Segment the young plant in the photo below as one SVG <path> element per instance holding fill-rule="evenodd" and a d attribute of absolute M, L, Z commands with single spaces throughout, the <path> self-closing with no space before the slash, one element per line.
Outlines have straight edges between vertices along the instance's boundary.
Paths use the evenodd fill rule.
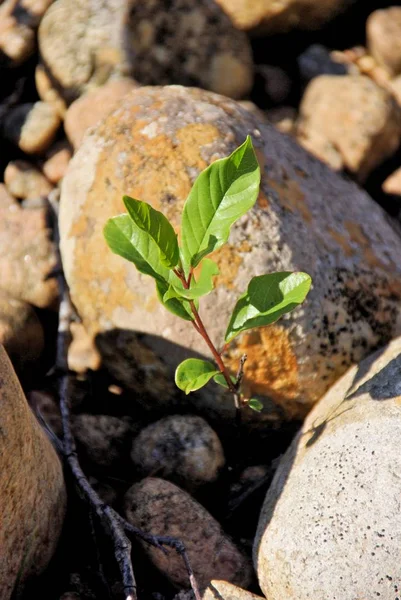
<path fill-rule="evenodd" d="M 181 246 L 172 226 L 164 215 L 144 202 L 126 196 L 122 199 L 128 212 L 109 219 L 104 228 L 105 239 L 113 252 L 134 263 L 139 272 L 154 278 L 159 299 L 165 308 L 177 316 L 190 322 L 206 343 L 216 363 L 192 358 L 183 361 L 176 369 L 175 380 L 177 386 L 187 394 L 203 387 L 213 378 L 216 383 L 232 391 L 239 420 L 241 407 L 246 405 L 259 412 L 264 407 L 259 400 L 245 398 L 241 391 L 241 384 L 246 356 L 242 357 L 236 376 L 232 376 L 223 361 L 222 354 L 210 338 L 199 312 L 199 299 L 214 290 L 214 278 L 219 272 L 216 263 L 207 256 L 224 245 L 228 240 L 231 226 L 255 204 L 258 195 L 260 182 L 260 169 L 249 135 L 245 142 L 228 157 L 214 162 L 198 176 L 184 205 L 180 231 Z M 247 288 L 237 301 L 226 329 L 223 351 L 242 331 L 271 324 L 303 302 L 310 288 L 311 279 L 308 274 L 301 272 L 280 272 L 252 277 Z"/>

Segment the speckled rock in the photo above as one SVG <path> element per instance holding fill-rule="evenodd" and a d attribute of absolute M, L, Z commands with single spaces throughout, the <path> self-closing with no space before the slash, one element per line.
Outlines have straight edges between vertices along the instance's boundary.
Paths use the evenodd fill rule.
<path fill-rule="evenodd" d="M 314 79 L 307 88 L 301 102 L 298 129 L 299 142 L 317 135 L 327 140 L 340 153 L 345 167 L 363 181 L 374 168 L 395 152 L 401 141 L 401 111 L 390 93 L 377 85 L 366 76 L 321 76 Z M 317 147 L 315 152 L 319 158 L 325 159 Z"/>
<path fill-rule="evenodd" d="M 50 239 L 50 231 L 47 224 L 46 209 L 42 208 L 31 209 L 27 208 L 21 208 L 18 204 L 8 193 L 4 185 L 0 184 L 0 288 L 14 297 L 42 308 L 51 307 L 55 303 L 58 293 L 56 281 L 47 277 L 57 264 L 57 259 L 54 245 Z"/>
<path fill-rule="evenodd" d="M 401 398 L 401 337 L 351 369 L 330 389 L 307 418 L 302 429 L 280 464 L 263 506 L 255 542 L 254 555 L 260 587 L 268 599 L 277 600 L 324 598 L 328 600 L 353 600 L 357 598 L 393 600 L 399 596 L 401 553 L 399 541 L 401 533 L 401 517 L 399 508 L 401 459 L 398 440 L 401 434 L 400 406 Z"/>
<path fill-rule="evenodd" d="M 123 97 L 137 86 L 134 80 L 127 78 L 111 80 L 101 87 L 89 91 L 73 102 L 66 112 L 64 126 L 67 136 L 73 147 L 77 150 L 87 129 L 95 125 L 116 107 Z"/>
<path fill-rule="evenodd" d="M 241 354 L 247 352 L 246 389 L 282 406 L 288 415 L 303 415 L 350 365 L 401 331 L 401 266 L 395 258 L 401 254 L 401 236 L 389 224 L 382 210 L 358 186 L 334 173 L 273 127 L 257 120 L 231 100 L 203 91 L 174 86 L 163 88 L 141 88 L 126 97 L 121 106 L 89 135 L 71 162 L 63 182 L 60 203 L 61 248 L 64 267 L 74 304 L 116 379 L 128 386 L 143 385 L 153 394 L 149 408 L 166 401 L 174 391 L 172 371 L 181 359 L 188 357 L 188 350 L 207 353 L 192 328 L 163 309 L 158 303 L 153 282 L 107 249 L 102 232 L 106 219 L 124 210 L 121 198 L 124 193 L 151 202 L 178 226 L 181 210 L 195 176 L 213 160 L 227 155 L 251 133 L 263 171 L 261 191 L 256 206 L 233 228 L 229 244 L 214 255 L 222 273 L 218 279 L 218 291 L 202 299 L 202 313 L 213 339 L 219 344 L 232 306 L 253 275 L 271 271 L 301 269 L 311 274 L 315 286 L 304 306 L 273 326 L 242 335 L 231 345 L 226 359 L 235 371 Z M 209 385 L 204 392 L 210 399 L 208 412 L 226 410 L 225 419 L 234 413 L 231 396 L 224 404 Z M 140 343 L 132 342 L 132 330 L 142 332 Z M 189 395 L 184 403 L 194 402 L 195 395 Z"/>
<path fill-rule="evenodd" d="M 4 181 L 9 193 L 15 197 L 20 199 L 33 198 L 41 196 L 47 196 L 53 188 L 47 178 L 33 165 L 27 161 L 19 160 L 9 162 L 4 172 Z"/>
<path fill-rule="evenodd" d="M 143 429 L 133 443 L 131 457 L 138 470 L 144 475 L 158 476 L 170 480 L 187 489 L 216 480 L 220 470 L 225 465 L 224 453 L 218 436 L 205 420 L 198 416 L 186 415 L 175 415 L 161 419 Z"/>
<path fill-rule="evenodd" d="M 195 85 L 238 98 L 247 94 L 252 86 L 252 57 L 249 42 L 245 35 L 236 29 L 218 5 L 208 0 L 153 0 L 149 3 L 138 0 L 113 0 L 105 3 L 99 0 L 58 0 L 48 10 L 39 28 L 39 43 L 42 60 L 67 100 L 71 101 L 88 89 L 102 85 L 112 76 L 132 76 L 143 84 L 162 84 L 179 83 L 185 85 Z"/>
<path fill-rule="evenodd" d="M 217 0 L 218 4 L 224 9 L 239 29 L 250 30 L 255 34 L 276 33 L 296 29 L 316 29 L 350 5 L 353 0 L 315 0 L 282 0 L 278 2 L 274 0 Z"/>
<path fill-rule="evenodd" d="M 200 588 L 205 588 L 212 579 L 223 579 L 243 587 L 249 585 L 251 577 L 251 569 L 247 559 L 222 530 L 217 521 L 197 502 L 188 494 L 170 482 L 156 478 L 148 478 L 131 486 L 124 499 L 126 518 L 134 525 L 149 533 L 176 537 L 184 543 L 196 578 Z M 168 549 L 166 554 L 146 544 L 144 550 L 155 565 L 174 585 L 189 589 L 188 575 L 182 559 L 174 550 Z"/>
<path fill-rule="evenodd" d="M 44 335 L 42 326 L 38 318 L 32 308 L 27 303 L 19 301 L 0 290 L 0 344 L 4 346 L 18 374 L 27 374 L 28 370 L 36 366 L 44 348 Z"/>
<path fill-rule="evenodd" d="M 378 63 L 384 67 L 393 77 L 401 72 L 401 6 L 392 6 L 381 10 L 377 10 L 371 13 L 366 24 L 366 33 L 368 49 L 370 53 Z"/>
<path fill-rule="evenodd" d="M 44 102 L 31 103 L 21 104 L 10 110 L 4 122 L 4 135 L 24 152 L 27 154 L 39 154 L 46 150 L 51 144 L 55 136 L 60 124 L 60 119 L 56 111 L 51 104 Z"/>
<path fill-rule="evenodd" d="M 121 464 L 124 460 L 125 464 L 129 458 L 134 430 L 130 419 L 124 417 L 120 418 L 108 415 L 94 415 L 85 413 L 77 415 L 73 418 L 73 432 L 78 446 L 80 450 L 80 455 L 92 465 L 104 469 L 109 469 Z"/>
<path fill-rule="evenodd" d="M 2 474 L 0 478 L 0 546 L 1 550 L 0 571 L 0 596 L 2 600 L 9 600 L 14 591 L 16 595 L 20 592 L 26 579 L 43 571 L 54 553 L 63 522 L 66 505 L 66 495 L 61 464 L 52 446 L 31 412 L 4 348 L 0 346 L 0 470 Z"/>
<path fill-rule="evenodd" d="M 262 597 L 256 595 L 235 585 L 223 580 L 212 580 L 202 595 L 203 600 L 263 600 Z"/>
<path fill-rule="evenodd" d="M 72 155 L 72 151 L 71 147 L 67 141 L 64 140 L 53 145 L 46 154 L 45 161 L 42 166 L 43 173 L 50 182 L 57 185 L 65 175 L 68 165 Z"/>

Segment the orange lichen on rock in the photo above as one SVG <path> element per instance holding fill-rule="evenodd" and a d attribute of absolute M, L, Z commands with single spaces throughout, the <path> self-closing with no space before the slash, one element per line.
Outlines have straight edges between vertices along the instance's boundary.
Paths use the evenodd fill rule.
<path fill-rule="evenodd" d="M 244 390 L 250 394 L 258 394 L 266 396 L 285 408 L 291 413 L 294 409 L 295 404 L 290 403 L 299 397 L 300 391 L 298 372 L 298 362 L 290 343 L 289 332 L 283 326 L 273 325 L 244 333 L 228 353 L 226 362 L 233 373 L 237 371 L 239 359 L 243 354 L 248 355 L 245 367 Z"/>

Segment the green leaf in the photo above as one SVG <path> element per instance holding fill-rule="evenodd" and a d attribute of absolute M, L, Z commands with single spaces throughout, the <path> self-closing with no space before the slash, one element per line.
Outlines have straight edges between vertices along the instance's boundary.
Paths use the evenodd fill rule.
<path fill-rule="evenodd" d="M 254 205 L 258 195 L 260 180 L 260 170 L 250 137 L 248 136 L 245 142 L 228 157 L 214 162 L 198 176 L 184 205 L 181 229 L 182 253 L 182 262 L 187 273 L 189 265 L 195 267 L 202 259 L 206 255 L 221 247 L 228 239 L 231 226 Z"/>
<path fill-rule="evenodd" d="M 225 342 L 229 342 L 242 331 L 271 324 L 284 314 L 291 311 L 303 302 L 311 286 L 311 278 L 308 274 L 300 272 L 282 272 L 259 276 L 252 278 L 245 293 L 240 297 L 235 306 L 225 336 Z"/>
<path fill-rule="evenodd" d="M 131 218 L 140 229 L 148 233 L 158 247 L 160 254 L 160 260 L 163 265 L 168 268 L 173 268 L 178 264 L 179 258 L 179 252 L 177 236 L 172 226 L 164 215 L 145 202 L 139 201 L 128 196 L 124 196 L 123 201 L 128 212 Z"/>
<path fill-rule="evenodd" d="M 163 299 L 167 300 L 171 298 L 184 298 L 188 300 L 196 299 L 206 295 L 212 291 L 214 286 L 213 281 L 213 277 L 219 274 L 219 270 L 217 264 L 210 259 L 203 259 L 201 266 L 201 273 L 197 282 L 193 276 L 191 280 L 191 284 L 189 289 L 185 289 L 182 284 L 178 279 L 176 284 L 172 283 Z"/>
<path fill-rule="evenodd" d="M 168 281 L 170 271 L 160 261 L 160 253 L 158 247 L 149 234 L 138 227 L 128 214 L 122 214 L 108 220 L 103 230 L 106 241 L 112 251 L 113 252 L 134 263 L 137 269 L 142 273 L 150 276 L 159 281 L 163 282 Z"/>
<path fill-rule="evenodd" d="M 179 281 L 170 269 L 161 264 L 159 248 L 147 232 L 140 229 L 128 214 L 123 214 L 108 220 L 104 229 L 104 236 L 111 250 L 115 253 L 134 263 L 137 269 L 142 273 L 153 277 L 156 281 L 156 287 L 159 299 L 168 311 L 186 320 L 194 320 L 187 303 L 177 298 L 166 301 L 162 300 L 169 287 L 172 280 Z"/>
<path fill-rule="evenodd" d="M 160 301 L 164 306 L 168 310 L 175 315 L 185 320 L 192 321 L 194 320 L 194 316 L 193 316 L 189 306 L 188 302 L 183 300 L 176 296 L 166 298 L 167 292 L 171 287 L 168 283 L 157 281 L 156 286 L 158 297 Z"/>
<path fill-rule="evenodd" d="M 212 363 L 199 359 L 190 358 L 183 361 L 177 368 L 175 374 L 175 382 L 178 388 L 182 390 L 187 394 L 191 392 L 199 389 L 206 385 L 213 376 L 219 372 Z"/>
<path fill-rule="evenodd" d="M 261 412 L 263 409 L 264 408 L 262 402 L 259 400 L 255 398 L 251 398 L 248 402 L 247 405 L 253 410 L 257 412 Z"/>
<path fill-rule="evenodd" d="M 218 374 L 213 377 L 214 381 L 219 385 L 228 389 L 228 385 L 225 379 L 223 374 L 219 372 Z M 234 384 L 236 383 L 236 379 L 234 376 L 230 376 L 231 380 L 233 383 Z"/>

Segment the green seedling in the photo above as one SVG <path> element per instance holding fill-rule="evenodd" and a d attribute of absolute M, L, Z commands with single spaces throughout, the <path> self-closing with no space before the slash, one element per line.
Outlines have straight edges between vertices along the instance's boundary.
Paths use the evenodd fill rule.
<path fill-rule="evenodd" d="M 223 352 L 219 351 L 209 336 L 199 312 L 199 300 L 214 290 L 214 277 L 219 273 L 218 265 L 207 256 L 221 247 L 228 241 L 231 226 L 255 204 L 259 192 L 260 180 L 260 169 L 249 135 L 245 142 L 228 157 L 214 162 L 198 176 L 184 205 L 180 231 L 180 246 L 175 230 L 164 215 L 143 202 L 124 195 L 123 201 L 128 212 L 109 219 L 104 228 L 105 239 L 113 252 L 134 263 L 139 272 L 154 278 L 159 299 L 165 308 L 177 316 L 190 322 L 206 343 L 215 362 L 191 358 L 183 361 L 176 369 L 175 380 L 177 386 L 187 394 L 205 386 L 211 379 L 232 392 L 239 419 L 241 408 L 246 405 L 258 412 L 264 408 L 257 398 L 245 398 L 241 390 L 241 385 L 246 357 L 242 357 L 236 376 L 231 375 L 222 358 Z M 224 351 L 235 337 L 247 330 L 272 324 L 285 314 L 291 311 L 303 302 L 311 286 L 311 276 L 302 272 L 278 272 L 253 277 L 244 292 L 237 300 L 226 330 L 223 346 Z"/>

